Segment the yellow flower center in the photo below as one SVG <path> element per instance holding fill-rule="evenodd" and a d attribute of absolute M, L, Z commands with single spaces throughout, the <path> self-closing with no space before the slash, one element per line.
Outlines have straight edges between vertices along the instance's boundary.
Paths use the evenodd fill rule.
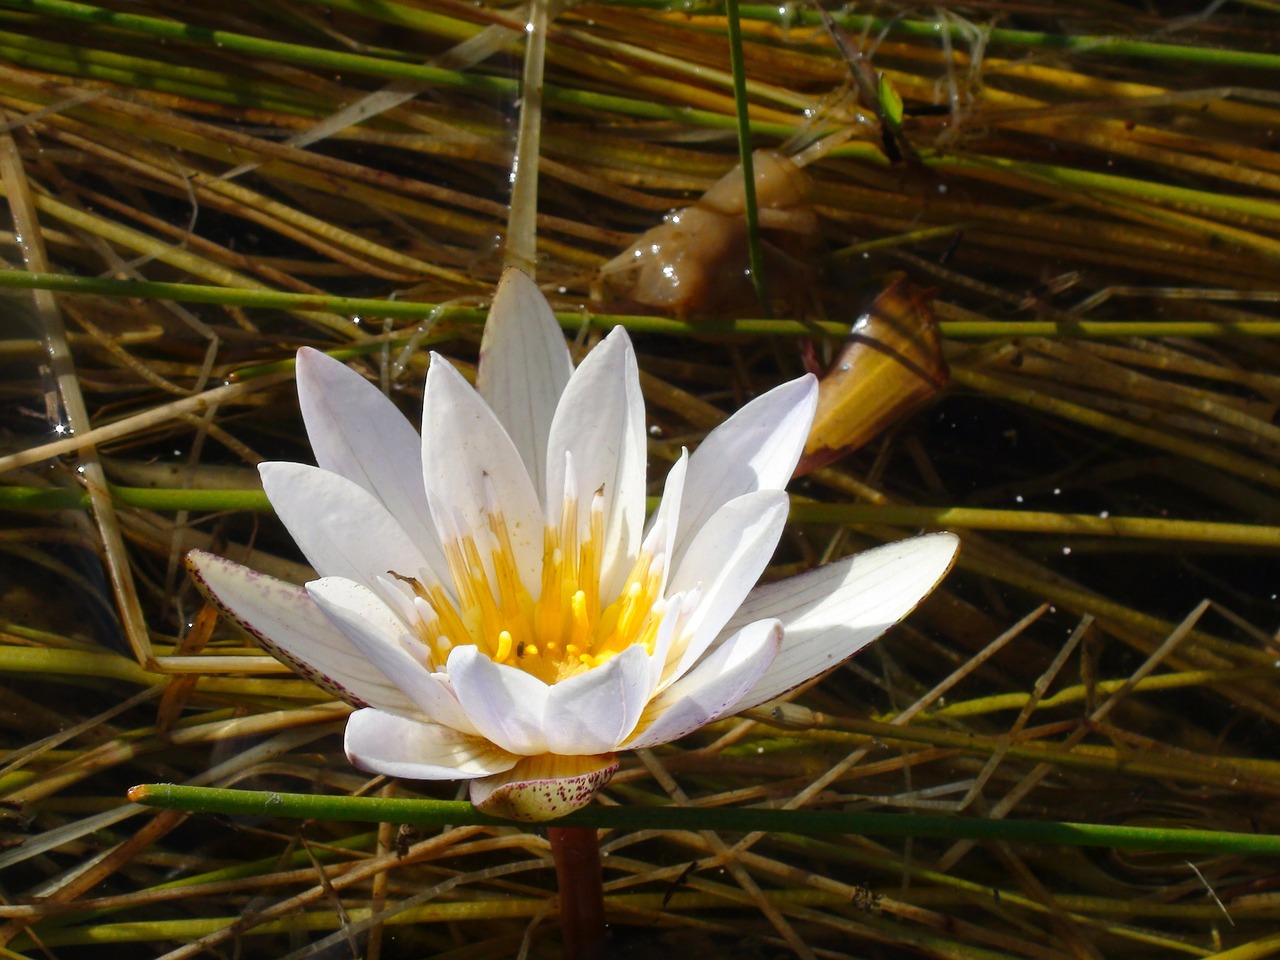
<path fill-rule="evenodd" d="M 571 489 L 565 493 L 559 526 L 545 526 L 541 589 L 535 601 L 520 579 L 503 512 L 491 503 L 488 515 L 489 565 L 484 562 L 474 534 L 463 533 L 449 539 L 443 547 L 454 586 L 453 598 L 440 583 L 429 585 L 391 571 L 393 577 L 410 585 L 421 600 L 417 634 L 426 646 L 429 667 L 441 670 L 453 646 L 472 642 L 496 662 L 517 666 L 550 684 L 600 665 L 637 642 L 651 654 L 665 607 L 661 596 L 662 561 L 642 549 L 618 597 L 601 597 L 601 566 L 604 526 L 602 489 L 593 495 L 587 534 L 581 536 L 577 497 Z"/>

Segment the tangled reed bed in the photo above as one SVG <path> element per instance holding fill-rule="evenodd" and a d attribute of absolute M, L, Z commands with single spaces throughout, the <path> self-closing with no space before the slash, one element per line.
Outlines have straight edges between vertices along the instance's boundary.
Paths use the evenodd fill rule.
<path fill-rule="evenodd" d="M 900 270 L 929 294 L 952 379 L 938 399 L 800 482 L 778 575 L 926 527 L 950 526 L 966 539 L 960 568 L 905 625 L 786 707 L 733 720 L 627 764 L 602 797 L 607 809 L 786 807 L 1280 834 L 1275 549 L 1280 543 L 1279 165 L 1274 12 L 1263 3 L 1168 19 L 1113 2 L 1051 7 L 881 5 L 869 13 L 834 11 L 845 51 L 805 5 L 741 8 L 753 145 L 795 152 L 834 134 L 811 158 L 804 255 L 766 260 L 776 320 L 751 304 L 684 303 L 675 318 L 650 315 L 600 283 L 600 269 L 670 210 L 691 203 L 737 162 L 723 10 L 616 1 L 564 7 L 549 28 L 537 219 L 539 276 L 580 349 L 620 318 L 640 350 L 656 467 L 754 394 L 798 371 L 809 349 L 825 363 L 852 319 Z M 130 784 L 159 781 L 336 794 L 452 797 L 449 786 L 368 781 L 340 758 L 344 709 L 207 618 L 179 563 L 192 546 L 220 551 L 290 580 L 309 577 L 260 495 L 253 466 L 263 458 L 304 459 L 289 359 L 305 343 L 350 360 L 410 411 L 418 407 L 427 347 L 473 362 L 484 305 L 500 268 L 524 22 L 518 9 L 457 3 L 81 4 L 51 0 L 0 0 L 0 183 L 10 208 L 0 386 L 0 681 L 5 751 L 0 769 L 0 937 L 15 956 L 555 956 L 550 853 L 538 832 L 479 824 L 424 831 L 272 816 L 222 818 L 126 805 Z M 804 833 L 615 828 L 604 834 L 610 918 L 619 955 L 746 949 L 754 955 L 992 957 L 1266 957 L 1280 950 L 1275 859 L 1247 850 L 1183 853 L 1025 843 Z M 873 68 L 885 82 L 871 94 L 853 78 Z"/>

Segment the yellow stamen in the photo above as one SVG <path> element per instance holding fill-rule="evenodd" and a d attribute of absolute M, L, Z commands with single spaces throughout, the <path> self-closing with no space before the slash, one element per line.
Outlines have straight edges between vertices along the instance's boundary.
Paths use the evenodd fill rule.
<path fill-rule="evenodd" d="M 572 611 L 572 626 L 570 632 L 571 642 L 578 647 L 589 644 L 591 635 L 591 624 L 588 616 L 585 593 L 579 589 L 573 596 L 571 601 Z"/>
<path fill-rule="evenodd" d="M 453 647 L 463 642 L 477 645 L 496 662 L 515 665 L 548 682 L 555 682 L 604 663 L 636 643 L 652 653 L 665 611 L 661 595 L 664 557 L 651 555 L 652 544 L 665 542 L 654 531 L 629 572 L 619 594 L 601 596 L 601 579 L 605 529 L 604 486 L 594 492 L 587 517 L 581 517 L 571 461 L 565 479 L 561 515 L 544 528 L 540 590 L 536 602 L 522 580 L 506 518 L 497 504 L 491 483 L 485 478 L 485 523 L 480 533 L 460 531 L 455 524 L 443 529 L 445 557 L 453 583 L 452 596 L 441 583 L 427 587 L 417 580 L 392 573 L 398 580 L 410 584 L 418 601 L 421 620 L 415 631 L 425 644 L 434 669 L 442 667 Z"/>
<path fill-rule="evenodd" d="M 618 623 L 617 632 L 624 635 L 628 635 L 632 632 L 636 619 L 639 601 L 642 594 L 642 587 L 640 583 L 632 581 L 625 594 L 623 610 Z"/>
<path fill-rule="evenodd" d="M 427 600 L 440 620 L 443 634 L 450 639 L 453 645 L 468 642 L 473 642 L 461 616 L 441 586 L 437 585 L 429 592 Z"/>
<path fill-rule="evenodd" d="M 602 557 L 600 551 L 603 545 L 604 531 L 603 500 L 603 486 L 595 492 L 592 500 L 589 524 L 589 538 L 580 546 L 578 570 L 586 571 L 588 575 L 578 577 L 579 589 L 583 590 L 588 615 L 594 620 L 599 616 L 600 604 L 599 587 L 600 565 Z"/>
<path fill-rule="evenodd" d="M 500 512 L 490 515 L 490 528 L 498 545 L 492 556 L 503 612 L 509 616 L 515 615 L 521 606 L 519 596 L 522 591 L 518 571 L 515 565 L 515 555 L 510 540 L 509 534 L 504 515 Z"/>

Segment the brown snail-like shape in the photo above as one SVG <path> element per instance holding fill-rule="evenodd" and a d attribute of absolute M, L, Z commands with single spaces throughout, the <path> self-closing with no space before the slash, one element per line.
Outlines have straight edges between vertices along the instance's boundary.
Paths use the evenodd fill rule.
<path fill-rule="evenodd" d="M 820 380 L 817 411 L 796 475 L 802 475 L 827 464 L 857 449 L 934 397 L 947 383 L 949 373 L 941 352 L 940 335 L 931 304 L 932 292 L 910 282 L 904 274 L 896 274 L 853 324 L 843 347 L 829 370 Z"/>
<path fill-rule="evenodd" d="M 601 267 L 592 291 L 597 299 L 630 303 L 680 317 L 750 309 L 757 302 L 748 269 L 744 182 L 740 164 L 720 179 L 694 204 L 669 213 L 662 223 L 648 230 L 631 247 Z M 759 224 L 764 242 L 766 276 L 772 281 L 785 276 L 788 288 L 803 289 L 811 275 L 801 258 L 817 240 L 818 218 L 806 202 L 812 181 L 794 161 L 774 151 L 758 150 L 752 156 Z M 788 290 L 770 291 L 785 296 Z"/>
<path fill-rule="evenodd" d="M 818 410 L 797 474 L 802 475 L 854 451 L 935 396 L 949 379 L 929 293 L 900 274 L 895 274 L 850 329 L 846 343 L 820 382 Z M 735 313 L 740 315 L 758 306 L 748 269 L 744 180 L 738 165 L 691 205 L 675 211 L 601 268 L 592 289 L 595 299 L 630 304 L 680 317 Z M 806 291 L 814 276 L 807 255 L 818 241 L 818 219 L 808 202 L 813 183 L 797 161 L 774 151 L 759 150 L 753 154 L 756 197 L 771 296 L 784 298 Z"/>

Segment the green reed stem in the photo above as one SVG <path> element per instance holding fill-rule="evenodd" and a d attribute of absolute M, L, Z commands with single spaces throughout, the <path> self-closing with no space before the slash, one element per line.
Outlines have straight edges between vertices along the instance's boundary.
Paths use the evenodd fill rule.
<path fill-rule="evenodd" d="M 261 38 L 235 32 L 208 28 L 175 20 L 117 11 L 67 0 L 0 0 L 0 6 L 118 30 L 155 39 L 220 49 L 259 58 L 391 78 L 417 80 L 450 88 L 462 87 L 479 92 L 509 95 L 515 92 L 515 81 L 431 67 L 420 64 Z"/>
<path fill-rule="evenodd" d="M 791 504 L 791 521 L 848 525 L 878 523 L 918 527 L 995 530 L 1030 533 L 1117 537 L 1169 541 L 1227 543 L 1280 549 L 1280 527 L 1139 517 L 1119 517 L 1023 510 L 1001 510 L 953 507 L 907 506 L 864 504 L 831 504 L 805 502 Z"/>
<path fill-rule="evenodd" d="M 9 8 L 109 28 L 162 41 L 214 48 L 255 58 L 329 70 L 342 74 L 352 73 L 391 79 L 406 79 L 439 88 L 458 89 L 491 96 L 509 102 L 519 94 L 517 79 L 434 67 L 418 63 L 261 38 L 225 30 L 218 30 L 173 20 L 121 12 L 67 0 L 0 0 L 0 8 Z M 544 102 L 562 107 L 614 112 L 633 117 L 673 121 L 719 129 L 733 129 L 735 119 L 712 111 L 549 85 L 544 88 Z M 791 126 L 774 123 L 756 123 L 754 131 L 784 138 L 795 132 Z"/>
<path fill-rule="evenodd" d="M 106 80 L 126 86 L 197 98 L 219 103 L 251 107 L 285 113 L 310 115 L 335 108 L 331 100 L 302 89 L 237 75 L 76 45 L 59 43 L 0 30 L 0 53 L 6 59 L 34 69 Z"/>
<path fill-rule="evenodd" d="M 1065 34 L 984 26 L 982 30 L 988 44 L 1088 54 L 1107 57 L 1202 63 L 1237 68 L 1280 70 L 1280 54 L 1159 42 L 1121 36 Z M 962 42 L 973 37 L 973 28 L 951 20 L 924 20 L 889 18 L 833 10 L 831 16 L 840 25 L 852 31 L 923 38 L 935 43 L 944 35 Z M 743 4 L 740 12 L 746 19 L 797 26 L 819 24 L 818 16 L 799 5 L 777 5 Z M 691 6 L 666 0 L 610 0 L 615 6 L 677 11 L 690 16 L 721 15 L 724 9 L 718 4 Z"/>
<path fill-rule="evenodd" d="M 1233 452 L 1219 443 L 1200 442 L 1169 433 L 1079 404 L 1049 396 L 1037 390 L 977 370 L 955 365 L 952 369 L 952 382 L 988 395 L 1010 401 L 1088 426 L 1093 429 L 1170 452 L 1273 487 L 1280 487 L 1280 469 Z"/>
<path fill-rule="evenodd" d="M 744 192 L 744 204 L 748 241 L 749 265 L 752 283 L 759 303 L 766 316 L 771 313 L 766 289 L 759 232 L 759 223 L 752 150 L 751 130 L 740 22 L 738 12 L 738 0 L 726 0 L 729 50 L 737 124 L 737 135 Z"/>
<path fill-rule="evenodd" d="M 270 512 L 271 506 L 262 490 L 236 489 L 194 489 L 123 487 L 113 485 L 108 489 L 117 503 L 142 509 L 162 511 L 178 511 L 182 510 L 219 512 L 228 511 Z M 89 495 L 85 490 L 74 488 L 45 488 L 10 486 L 0 486 L 0 510 L 37 511 L 87 508 Z"/>
<path fill-rule="evenodd" d="M 831 811 L 677 807 L 618 807 L 594 805 L 552 822 L 557 826 L 623 829 L 764 831 L 823 835 L 834 834 L 986 840 L 1190 853 L 1280 855 L 1280 836 L 1191 829 L 1143 828 L 1055 821 L 997 820 L 969 817 Z M 467 802 L 281 793 L 270 791 L 248 791 L 149 783 L 129 790 L 130 801 L 148 806 L 214 814 L 401 823 L 419 826 L 472 825 L 512 826 L 510 821 L 482 814 Z"/>
<path fill-rule="evenodd" d="M 168 282 L 124 280 L 0 269 L 0 287 L 50 290 L 62 292 L 305 312 L 322 311 L 354 317 L 483 324 L 488 311 L 479 307 L 441 307 L 433 303 L 387 299 L 334 296 Z M 1094 339 L 1153 337 L 1216 338 L 1232 336 L 1280 337 L 1280 321 L 1239 322 L 1161 321 L 1144 322 L 1074 321 L 940 321 L 942 335 L 956 340 L 1031 336 Z M 809 323 L 783 319 L 748 319 L 705 321 L 686 321 L 650 316 L 561 312 L 556 315 L 564 328 L 575 331 L 586 325 L 603 331 L 622 325 L 630 331 L 673 336 L 741 335 L 792 337 L 813 335 L 816 329 L 838 340 L 847 334 L 849 325 L 837 322 Z"/>
<path fill-rule="evenodd" d="M 1280 548 L 1280 527 L 1259 525 L 1149 518 L 974 508 L 856 504 L 834 504 L 801 501 L 791 503 L 791 522 L 849 525 L 874 524 L 953 529 L 1001 530 L 1015 532 L 1226 544 L 1251 547 Z M 269 512 L 272 507 L 263 491 L 240 489 L 192 489 L 110 486 L 110 491 L 116 503 L 148 510 L 165 511 L 191 510 L 199 512 L 230 511 Z M 31 511 L 82 509 L 88 506 L 88 494 L 81 489 L 0 486 L 0 510 Z"/>
<path fill-rule="evenodd" d="M 928 160 L 934 166 L 973 173 L 996 172 L 1041 181 L 1054 187 L 1131 197 L 1143 203 L 1146 210 L 1156 203 L 1195 210 L 1220 211 L 1248 217 L 1280 221 L 1280 201 L 1207 190 L 1093 170 L 994 156 L 938 156 Z"/>

